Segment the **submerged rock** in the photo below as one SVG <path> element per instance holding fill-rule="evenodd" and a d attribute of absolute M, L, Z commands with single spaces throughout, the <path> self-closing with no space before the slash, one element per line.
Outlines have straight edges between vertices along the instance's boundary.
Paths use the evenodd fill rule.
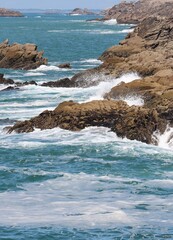
<path fill-rule="evenodd" d="M 21 69 L 29 70 L 30 69 L 34 69 L 40 66 L 41 65 L 46 65 L 47 63 L 47 59 L 45 58 L 43 58 L 43 51 L 39 52 L 37 50 L 37 46 L 34 44 L 28 44 L 30 43 L 25 44 L 21 44 L 15 43 L 11 45 L 8 44 L 8 40 L 6 40 L 0 44 L 0 68 L 4 68 Z"/>

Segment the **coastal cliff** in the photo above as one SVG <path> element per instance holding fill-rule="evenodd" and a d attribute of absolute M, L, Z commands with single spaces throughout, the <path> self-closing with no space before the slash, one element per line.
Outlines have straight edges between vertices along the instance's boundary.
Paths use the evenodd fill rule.
<path fill-rule="evenodd" d="M 87 76 L 87 83 L 93 85 L 93 82 L 88 80 L 92 75 L 96 75 L 101 73 L 105 76 L 105 80 L 111 76 L 118 77 L 124 74 L 132 72 L 138 73 L 141 79 L 135 80 L 129 83 L 122 83 L 112 88 L 110 92 L 106 93 L 103 100 L 93 101 L 81 104 L 70 101 L 62 103 L 52 111 L 45 111 L 38 116 L 27 121 L 17 123 L 12 127 L 7 130 L 10 134 L 13 130 L 19 133 L 24 132 L 32 132 L 35 128 L 46 129 L 50 129 L 55 127 L 59 127 L 74 131 L 78 131 L 86 127 L 93 126 L 103 126 L 109 128 L 121 137 L 126 137 L 132 140 L 135 139 L 147 143 L 157 144 L 157 140 L 153 138 L 153 133 L 158 132 L 163 133 L 168 125 L 173 126 L 173 69 L 173 52 L 172 48 L 173 40 L 173 18 L 150 17 L 142 21 L 134 30 L 134 32 L 128 34 L 125 40 L 121 41 L 118 46 L 114 46 L 104 52 L 100 58 L 104 64 L 94 69 L 88 70 L 75 76 L 70 80 L 69 84 L 73 83 L 75 87 L 81 86 L 85 86 L 85 80 Z M 121 99 L 127 96 L 136 96 L 142 98 L 144 102 L 143 106 L 130 106 Z"/>
<path fill-rule="evenodd" d="M 6 40 L 0 44 L 0 68 L 4 68 L 21 69 L 26 69 L 24 70 L 33 69 L 39 67 L 40 65 L 47 64 L 47 59 L 43 58 L 43 51 L 38 52 L 37 50 L 37 46 L 34 44 L 28 44 L 30 43 L 25 44 L 21 44 L 15 43 L 11 45 L 9 45 L 9 41 L 7 40 Z"/>
<path fill-rule="evenodd" d="M 118 23 L 129 23 L 136 24 L 151 16 L 156 17 L 156 16 L 163 17 L 168 17 L 166 16 L 172 17 L 173 15 L 172 9 L 173 7 L 173 0 L 140 0 L 138 1 L 133 1 L 129 2 L 125 1 L 120 3 L 121 4 L 116 5 L 109 9 L 104 12 L 104 18 L 100 20 L 103 20 L 101 21 L 112 19 L 116 19 Z"/>
<path fill-rule="evenodd" d="M 2 8 L 0 8 L 0 17 L 21 17 L 24 15 L 18 11 L 13 11 L 8 9 Z"/>

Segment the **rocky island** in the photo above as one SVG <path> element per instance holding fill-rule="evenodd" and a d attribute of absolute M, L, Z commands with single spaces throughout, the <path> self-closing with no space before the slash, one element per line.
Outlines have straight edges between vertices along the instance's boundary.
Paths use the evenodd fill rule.
<path fill-rule="evenodd" d="M 141 78 L 128 83 L 121 83 L 113 88 L 104 96 L 104 100 L 98 100 L 80 104 L 72 101 L 62 103 L 52 111 L 46 110 L 38 116 L 26 121 L 18 122 L 12 127 L 8 129 L 9 134 L 14 131 L 19 133 L 24 132 L 32 132 L 35 128 L 46 129 L 57 127 L 74 131 L 78 131 L 86 127 L 93 126 L 103 126 L 109 128 L 121 137 L 126 137 L 132 140 L 135 139 L 150 144 L 157 144 L 157 140 L 152 136 L 156 132 L 163 133 L 168 126 L 173 126 L 173 33 L 173 18 L 162 17 L 158 16 L 150 17 L 143 20 L 136 27 L 133 32 L 128 34 L 126 38 L 117 46 L 114 46 L 104 52 L 100 58 L 103 62 L 99 67 L 85 71 L 76 75 L 70 79 L 65 79 L 61 82 L 61 86 L 67 87 L 67 85 L 75 87 L 85 87 L 98 84 L 103 79 L 99 79 L 100 74 L 104 75 L 105 79 L 111 76 L 118 77 L 124 74 L 132 72 L 138 73 Z M 142 98 L 144 102 L 143 106 L 130 106 L 121 99 L 128 96 L 136 96 Z M 98 75 L 98 79 L 94 82 L 92 80 L 92 75 Z M 91 81 L 87 81 L 90 77 Z"/>
<path fill-rule="evenodd" d="M 15 11 L 3 8 L 0 8 L 0 17 L 21 17 L 24 15 L 18 11 Z"/>
<path fill-rule="evenodd" d="M 71 12 L 68 14 L 73 15 L 94 15 L 95 13 L 86 8 L 82 9 L 80 8 L 76 8 Z"/>
<path fill-rule="evenodd" d="M 23 44 L 15 43 L 11 45 L 9 45 L 9 43 L 8 39 L 6 40 L 0 44 L 0 68 L 4 68 L 21 69 L 29 70 L 30 69 L 34 69 L 40 66 L 40 65 L 47 64 L 47 59 L 45 58 L 43 58 L 43 51 L 38 52 L 37 50 L 37 46 L 34 44 L 26 43 L 28 44 Z"/>

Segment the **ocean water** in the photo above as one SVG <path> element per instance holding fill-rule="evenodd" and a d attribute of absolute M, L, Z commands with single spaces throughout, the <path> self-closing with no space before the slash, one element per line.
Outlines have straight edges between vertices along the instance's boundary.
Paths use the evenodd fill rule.
<path fill-rule="evenodd" d="M 26 86 L 17 91 L 0 92 L 0 239 L 16 240 L 25 239 L 91 240 L 158 239 L 173 239 L 173 155 L 171 137 L 173 129 L 168 128 L 163 136 L 156 132 L 154 136 L 158 141 L 158 146 L 147 145 L 141 142 L 118 138 L 115 133 L 106 128 L 89 127 L 79 132 L 72 132 L 58 128 L 54 129 L 41 131 L 37 129 L 32 133 L 25 134 L 6 134 L 3 129 L 19 120 L 28 119 L 47 109 L 53 109 L 61 102 L 65 100 L 74 100 L 78 102 L 84 102 L 95 99 L 102 99 L 104 94 L 121 81 L 129 82 L 140 77 L 135 73 L 129 73 L 117 79 L 106 78 L 98 86 L 87 88 L 53 88 L 37 86 Z M 25 18 L 1 18 L 0 25 L 0 40 L 9 39 L 11 43 L 16 42 L 24 43 L 33 42 L 37 44 L 40 50 L 44 49 L 45 55 L 49 60 L 48 66 L 42 66 L 35 70 L 24 71 L 0 69 L 4 75 L 17 81 L 34 80 L 38 83 L 59 79 L 63 77 L 69 77 L 80 71 L 97 66 L 102 63 L 97 59 L 106 48 L 116 44 L 121 40 L 132 30 L 130 25 L 119 25 L 114 21 L 102 23 L 92 22 L 86 22 L 86 19 L 96 17 L 34 14 L 26 14 Z M 143 100 L 136 96 L 130 96 L 124 100 L 130 105 L 143 105 Z M 73 67 L 69 70 L 58 69 L 57 65 L 63 62 L 70 62 Z M 7 86 L 0 85 L 1 90 Z"/>

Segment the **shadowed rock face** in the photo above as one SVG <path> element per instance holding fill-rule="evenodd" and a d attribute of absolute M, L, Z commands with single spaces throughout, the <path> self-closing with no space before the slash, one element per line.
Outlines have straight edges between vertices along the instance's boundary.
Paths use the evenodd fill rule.
<path fill-rule="evenodd" d="M 172 9 L 173 7 L 173 1 L 171 0 L 141 0 L 134 2 L 136 1 L 127 2 L 125 1 L 121 3 L 114 6 L 106 11 L 105 12 L 105 17 L 101 20 L 116 19 L 118 23 L 134 23 L 134 24 L 138 23 L 151 16 L 160 17 L 172 17 L 173 15 Z"/>
<path fill-rule="evenodd" d="M 42 52 L 38 52 L 37 50 L 37 46 L 34 44 L 30 44 L 28 43 L 23 45 L 21 44 L 15 43 L 11 45 L 8 44 L 8 40 L 6 40 L 0 44 L 0 68 L 4 68 L 21 69 L 29 70 L 30 69 L 34 69 L 40 66 L 41 65 L 47 64 L 47 59 L 43 58 L 43 50 Z"/>
<path fill-rule="evenodd" d="M 165 129 L 166 125 L 165 121 L 161 120 L 158 116 L 156 111 L 133 106 L 129 107 L 125 102 L 121 101 L 112 101 L 105 100 L 101 101 L 94 101 L 86 103 L 81 104 L 75 103 L 71 101 L 62 103 L 53 111 L 45 111 L 38 116 L 28 121 L 20 122 L 16 123 L 13 127 L 9 128 L 8 132 L 11 133 L 13 130 L 19 133 L 26 132 L 30 132 L 34 131 L 34 128 L 47 129 L 58 127 L 69 130 L 76 131 L 92 126 L 102 126 L 110 128 L 112 131 L 116 132 L 118 136 L 122 137 L 126 137 L 133 140 L 136 139 L 148 143 L 152 143 L 152 135 L 155 130 L 160 130 L 162 133 Z"/>

